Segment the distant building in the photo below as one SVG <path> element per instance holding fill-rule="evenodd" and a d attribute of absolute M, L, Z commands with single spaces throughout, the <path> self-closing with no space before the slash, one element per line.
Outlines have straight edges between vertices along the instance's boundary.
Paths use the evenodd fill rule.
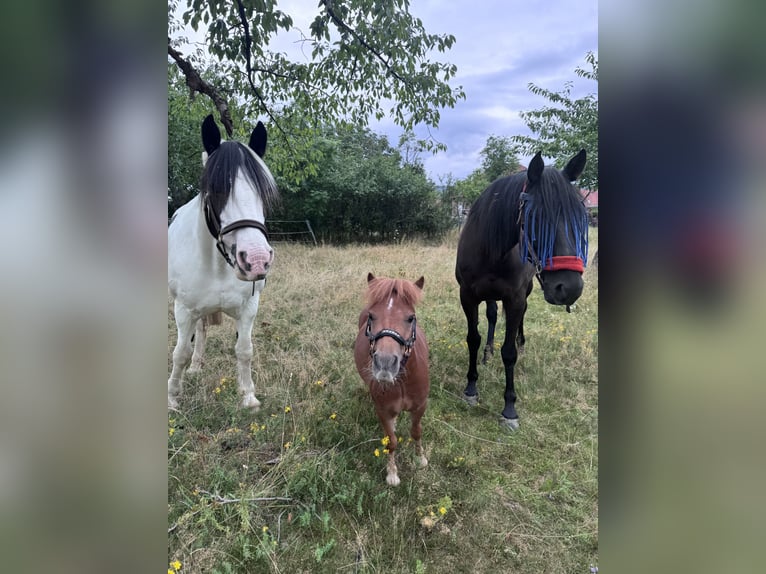
<path fill-rule="evenodd" d="M 583 202 L 588 212 L 590 223 L 593 227 L 598 227 L 598 213 L 599 201 L 598 190 L 594 190 L 580 189 L 579 192 L 583 198 Z"/>

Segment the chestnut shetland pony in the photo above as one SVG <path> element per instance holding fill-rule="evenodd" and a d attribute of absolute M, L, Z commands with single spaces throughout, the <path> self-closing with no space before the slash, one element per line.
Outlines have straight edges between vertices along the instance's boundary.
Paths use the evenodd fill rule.
<path fill-rule="evenodd" d="M 398 443 L 395 430 L 396 419 L 401 411 L 409 411 L 411 415 L 411 437 L 414 441 L 419 464 L 424 468 L 429 463 L 423 453 L 421 441 L 422 430 L 421 419 L 426 409 L 429 390 L 428 347 L 426 338 L 416 319 L 415 306 L 421 301 L 424 276 L 414 282 L 401 279 L 376 278 L 369 272 L 365 306 L 359 317 L 359 330 L 355 345 L 355 362 L 360 375 L 367 385 L 374 403 L 377 416 L 388 439 L 387 483 L 393 487 L 400 483 L 395 458 Z"/>

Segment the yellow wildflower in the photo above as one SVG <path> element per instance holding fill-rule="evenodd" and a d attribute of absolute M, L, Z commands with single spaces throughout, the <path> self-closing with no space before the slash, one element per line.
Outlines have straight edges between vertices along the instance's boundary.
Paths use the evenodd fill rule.
<path fill-rule="evenodd" d="M 260 428 L 262 429 L 260 430 L 265 430 L 266 427 L 265 424 L 262 424 Z"/>
<path fill-rule="evenodd" d="M 290 413 L 291 411 L 291 407 L 289 406 L 285 406 L 284 411 L 286 413 Z"/>
<path fill-rule="evenodd" d="M 379 449 L 376 448 L 374 451 L 374 455 L 375 457 L 379 457 L 380 456 L 380 452 Z"/>
<path fill-rule="evenodd" d="M 387 446 L 389 444 L 390 440 L 389 436 L 387 435 L 381 439 L 381 442 L 383 446 Z"/>
<path fill-rule="evenodd" d="M 226 384 L 228 381 L 226 377 L 222 377 L 220 380 L 220 383 L 222 386 Z"/>
<path fill-rule="evenodd" d="M 332 420 L 336 420 L 338 414 L 333 412 L 330 416 L 329 418 Z"/>
<path fill-rule="evenodd" d="M 318 380 L 314 383 L 318 386 L 323 386 L 323 384 L 324 384 L 322 380 Z"/>
<path fill-rule="evenodd" d="M 290 442 L 286 442 L 284 445 L 284 447 L 286 450 L 290 448 L 292 445 L 292 443 Z"/>
<path fill-rule="evenodd" d="M 262 532 L 264 533 L 268 532 L 269 528 L 269 527 L 264 525 L 262 528 Z"/>
<path fill-rule="evenodd" d="M 168 574 L 175 574 L 175 571 L 169 568 L 168 569 Z"/>
<path fill-rule="evenodd" d="M 214 390 L 215 394 L 219 394 L 221 393 L 221 389 L 220 387 L 216 387 Z"/>
<path fill-rule="evenodd" d="M 168 433 L 169 437 L 172 437 L 175 431 L 175 428 L 171 427 L 168 429 Z"/>
<path fill-rule="evenodd" d="M 384 454 L 389 454 L 389 452 L 390 452 L 388 448 L 384 448 L 383 451 Z"/>
<path fill-rule="evenodd" d="M 443 506 L 439 508 L 439 512 L 442 516 L 446 514 L 447 513 L 447 509 Z"/>

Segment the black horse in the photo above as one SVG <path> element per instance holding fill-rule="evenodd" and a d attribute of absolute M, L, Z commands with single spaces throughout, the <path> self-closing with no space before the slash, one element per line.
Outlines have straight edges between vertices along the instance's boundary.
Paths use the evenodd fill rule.
<path fill-rule="evenodd" d="M 506 317 L 506 333 L 501 352 L 506 374 L 505 403 L 500 423 L 511 431 L 519 427 L 519 420 L 515 407 L 514 368 L 517 358 L 516 336 L 520 347 L 524 345 L 523 320 L 535 275 L 540 283 L 546 300 L 549 304 L 570 306 L 577 300 L 583 289 L 582 273 L 587 262 L 588 216 L 579 194 L 572 184 L 581 174 L 586 162 L 586 151 L 582 150 L 560 171 L 551 167 L 545 167 L 540 152 L 534 156 L 527 171 L 497 180 L 484 191 L 472 207 L 459 240 L 455 274 L 460 287 L 461 304 L 467 320 L 468 331 L 466 339 L 469 352 L 469 365 L 464 399 L 474 406 L 478 401 L 477 378 L 477 356 L 481 341 L 478 326 L 479 303 L 486 301 L 489 326 L 484 362 L 491 353 L 497 312 L 497 301 L 502 301 Z"/>

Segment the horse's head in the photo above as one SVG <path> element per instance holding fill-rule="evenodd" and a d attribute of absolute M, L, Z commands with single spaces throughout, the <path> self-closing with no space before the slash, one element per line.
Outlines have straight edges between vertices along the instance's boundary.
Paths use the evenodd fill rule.
<path fill-rule="evenodd" d="M 587 259 L 588 229 L 587 212 L 577 191 L 571 183 L 581 175 L 586 162 L 586 151 L 582 150 L 571 159 L 563 170 L 545 168 L 540 152 L 534 156 L 527 171 L 526 191 L 522 194 L 521 232 L 520 251 L 523 259 L 534 264 L 543 289 L 545 300 L 554 305 L 571 305 L 580 297 L 583 287 L 582 275 Z"/>
<path fill-rule="evenodd" d="M 269 242 L 265 221 L 265 212 L 278 198 L 276 183 L 268 168 L 262 159 L 266 149 L 267 133 L 263 124 L 259 121 L 251 135 L 248 146 L 232 141 L 221 142 L 221 134 L 211 114 L 202 123 L 203 156 L 202 205 L 208 229 L 215 239 L 219 251 L 229 265 L 234 268 L 236 276 L 243 281 L 257 281 L 265 278 L 273 261 L 274 251 Z"/>
<path fill-rule="evenodd" d="M 370 342 L 371 372 L 373 379 L 382 383 L 393 383 L 400 371 L 406 364 L 416 340 L 416 324 L 415 305 L 421 300 L 424 277 L 420 277 L 415 283 L 400 279 L 375 278 L 370 272 L 368 276 L 367 309 L 368 314 L 365 333 Z"/>

